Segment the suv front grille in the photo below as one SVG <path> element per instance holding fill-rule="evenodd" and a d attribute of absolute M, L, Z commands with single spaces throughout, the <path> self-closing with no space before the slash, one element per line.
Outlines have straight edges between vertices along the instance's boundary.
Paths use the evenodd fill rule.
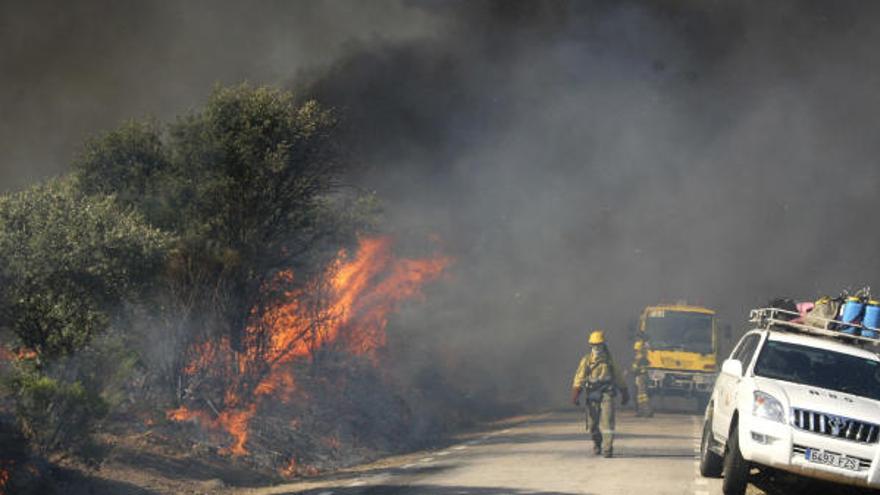
<path fill-rule="evenodd" d="M 877 443 L 880 435 L 880 426 L 845 417 L 801 409 L 791 408 L 791 419 L 792 425 L 800 429 L 820 434 L 847 440 L 870 444 Z"/>

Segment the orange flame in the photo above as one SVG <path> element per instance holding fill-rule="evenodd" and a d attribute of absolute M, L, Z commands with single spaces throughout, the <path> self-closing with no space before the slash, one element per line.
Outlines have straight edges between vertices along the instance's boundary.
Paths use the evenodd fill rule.
<path fill-rule="evenodd" d="M 301 289 L 285 292 L 282 304 L 263 310 L 245 332 L 245 352 L 234 354 L 225 340 L 204 342 L 192 347 L 192 358 L 184 371 L 189 375 L 221 373 L 227 384 L 222 410 L 209 412 L 183 407 L 166 412 L 168 419 L 175 421 L 194 420 L 215 430 L 223 430 L 233 438 L 233 443 L 222 451 L 238 457 L 247 454 L 248 429 L 250 421 L 257 414 L 259 401 L 269 396 L 286 404 L 295 399 L 296 377 L 288 364 L 312 356 L 315 351 L 330 344 L 337 344 L 352 354 L 365 355 L 378 364 L 378 351 L 385 346 L 388 317 L 403 301 L 421 296 L 421 286 L 440 277 L 452 260 L 447 257 L 420 259 L 399 259 L 393 256 L 392 241 L 389 237 L 360 238 L 357 253 L 352 257 L 343 249 L 324 273 Z M 277 284 L 293 282 L 293 272 L 280 273 Z M 281 473 L 294 473 L 297 468 L 294 462 Z"/>
<path fill-rule="evenodd" d="M 14 463 L 10 461 L 8 462 L 0 462 L 0 495 L 6 495 L 8 486 L 7 486 L 11 478 L 11 469 Z"/>
<path fill-rule="evenodd" d="M 15 361 L 35 360 L 38 356 L 35 350 L 22 347 L 11 349 L 3 345 L 0 345 L 0 361 L 10 362 Z"/>
<path fill-rule="evenodd" d="M 251 403 L 242 410 L 223 410 L 217 419 L 218 423 L 224 427 L 230 434 L 235 439 L 233 445 L 220 451 L 221 454 L 225 453 L 229 453 L 235 456 L 242 456 L 248 453 L 245 445 L 249 437 L 248 424 L 256 412 L 257 403 Z"/>
<path fill-rule="evenodd" d="M 279 471 L 281 475 L 286 478 L 292 478 L 297 474 L 297 470 L 298 466 L 295 458 L 291 458 L 286 466 Z"/>
<path fill-rule="evenodd" d="M 27 360 L 33 360 L 37 358 L 37 354 L 35 350 L 24 348 L 20 348 L 18 351 L 16 356 L 18 360 L 22 361 Z"/>

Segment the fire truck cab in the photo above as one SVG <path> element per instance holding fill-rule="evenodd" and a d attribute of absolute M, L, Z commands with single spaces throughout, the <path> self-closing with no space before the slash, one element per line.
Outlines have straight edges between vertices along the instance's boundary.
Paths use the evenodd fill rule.
<path fill-rule="evenodd" d="M 638 338 L 646 340 L 648 344 L 648 386 L 654 399 L 672 397 L 682 397 L 696 400 L 696 406 L 701 412 L 711 394 L 716 376 L 719 348 L 719 339 L 715 311 L 703 307 L 677 304 L 650 306 L 645 308 L 640 317 Z"/>

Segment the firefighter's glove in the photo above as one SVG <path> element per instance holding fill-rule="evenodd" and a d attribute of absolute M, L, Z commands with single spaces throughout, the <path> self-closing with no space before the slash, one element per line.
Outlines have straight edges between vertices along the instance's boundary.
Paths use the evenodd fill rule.
<path fill-rule="evenodd" d="M 621 405 L 624 406 L 628 404 L 630 398 L 629 395 L 628 389 L 625 387 L 621 389 Z"/>
<path fill-rule="evenodd" d="M 571 401 L 573 405 L 579 405 L 579 397 L 581 392 L 581 388 L 579 387 L 573 387 L 571 393 Z"/>

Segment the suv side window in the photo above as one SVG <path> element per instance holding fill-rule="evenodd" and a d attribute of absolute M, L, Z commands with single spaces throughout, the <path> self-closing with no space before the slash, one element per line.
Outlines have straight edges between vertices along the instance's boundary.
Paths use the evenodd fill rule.
<path fill-rule="evenodd" d="M 760 335 L 756 334 L 752 334 L 745 337 L 731 358 L 741 361 L 744 369 L 747 369 L 750 363 L 760 341 Z"/>
<path fill-rule="evenodd" d="M 751 335 L 742 337 L 728 359 L 733 359 L 740 360 L 744 349 L 746 347 L 747 343 L 750 339 Z"/>

